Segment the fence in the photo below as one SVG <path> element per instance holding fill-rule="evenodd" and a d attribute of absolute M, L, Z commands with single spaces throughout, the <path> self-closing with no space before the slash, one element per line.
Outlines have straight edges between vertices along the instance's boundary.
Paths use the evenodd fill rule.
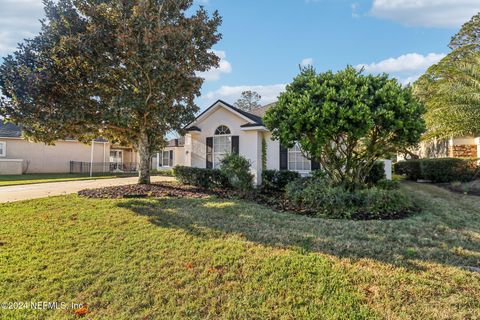
<path fill-rule="evenodd" d="M 111 174 L 135 174 L 137 171 L 137 163 L 135 162 L 120 163 L 106 162 L 92 162 L 94 163 L 86 162 L 70 161 L 70 173 L 82 174 L 89 174 L 91 171 L 94 175 Z"/>

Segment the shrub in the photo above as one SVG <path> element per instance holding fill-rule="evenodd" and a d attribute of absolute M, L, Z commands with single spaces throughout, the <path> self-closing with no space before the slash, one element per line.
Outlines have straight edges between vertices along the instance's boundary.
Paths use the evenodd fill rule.
<path fill-rule="evenodd" d="M 420 162 L 422 177 L 435 183 L 449 182 L 456 181 L 467 181 L 471 180 L 474 174 L 474 170 L 472 167 L 472 161 L 463 159 L 455 158 L 436 158 L 434 159 L 422 159 Z"/>
<path fill-rule="evenodd" d="M 333 218 L 354 219 L 383 219 L 400 218 L 409 215 L 417 210 L 414 204 L 401 190 L 383 189 L 375 187 L 353 191 L 349 191 L 341 187 L 334 187 L 329 184 L 327 180 L 320 178 L 304 178 L 293 181 L 287 185 L 285 194 L 286 198 L 296 209 L 313 213 L 318 216 Z"/>
<path fill-rule="evenodd" d="M 228 179 L 223 174 L 220 170 L 216 169 L 211 169 L 199 168 L 183 166 L 176 166 L 173 170 L 174 175 L 180 182 L 204 188 L 212 189 L 217 188 L 225 188 L 229 187 Z"/>
<path fill-rule="evenodd" d="M 152 175 L 167 176 L 174 176 L 173 169 L 152 169 L 151 172 Z"/>
<path fill-rule="evenodd" d="M 227 178 L 230 185 L 235 189 L 243 192 L 247 192 L 253 189 L 253 176 L 250 171 L 250 162 L 245 158 L 239 155 L 235 154 L 229 154 L 222 159 L 221 164 L 220 170 L 223 175 Z"/>
<path fill-rule="evenodd" d="M 395 164 L 395 173 L 405 175 L 407 179 L 412 180 L 425 179 L 436 183 L 458 181 L 469 181 L 474 177 L 475 173 L 478 169 L 474 161 L 469 159 L 451 158 L 432 158 L 430 159 L 425 159 L 401 161 Z"/>
<path fill-rule="evenodd" d="M 408 180 L 418 181 L 416 180 L 421 179 L 422 179 L 421 165 L 420 167 L 421 160 L 405 160 L 407 161 L 403 161 L 397 162 L 394 166 L 394 172 L 397 174 L 401 175 L 405 175 Z"/>
<path fill-rule="evenodd" d="M 295 171 L 264 170 L 262 173 L 262 188 L 266 191 L 284 191 L 287 184 L 299 178 L 300 178 L 300 174 Z"/>
<path fill-rule="evenodd" d="M 400 185 L 398 181 L 383 179 L 379 181 L 378 181 L 375 186 L 376 187 L 380 189 L 388 190 L 392 190 L 399 189 Z"/>
<path fill-rule="evenodd" d="M 375 188 L 366 189 L 360 190 L 353 195 L 355 200 L 354 201 L 355 211 L 352 218 L 357 220 L 364 219 L 391 219 L 404 217 L 413 213 L 418 210 L 411 199 L 400 190 L 388 190 Z"/>
<path fill-rule="evenodd" d="M 370 171 L 366 178 L 365 182 L 369 185 L 374 185 L 381 180 L 386 178 L 385 170 L 385 166 L 383 161 L 377 161 L 373 166 Z"/>

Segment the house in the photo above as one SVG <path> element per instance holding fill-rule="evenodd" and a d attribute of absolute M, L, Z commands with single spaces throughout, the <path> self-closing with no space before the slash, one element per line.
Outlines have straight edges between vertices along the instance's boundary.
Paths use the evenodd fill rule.
<path fill-rule="evenodd" d="M 434 139 L 421 142 L 418 149 L 412 151 L 420 158 L 442 158 L 446 157 L 459 158 L 471 158 L 473 159 L 480 158 L 480 137 L 475 137 L 471 136 L 469 137 L 452 137 L 449 139 Z M 397 160 L 404 160 L 406 156 L 402 155 L 398 155 Z"/>
<path fill-rule="evenodd" d="M 264 125 L 262 119 L 266 112 L 273 104 L 268 105 L 245 112 L 223 101 L 218 100 L 198 116 L 193 122 L 186 126 L 187 133 L 183 138 L 171 140 L 166 148 L 157 154 L 157 169 L 168 168 L 178 165 L 206 168 L 218 168 L 221 160 L 227 153 L 237 153 L 250 161 L 252 173 L 256 184 L 261 184 L 262 168 L 262 160 L 266 161 L 266 169 L 287 170 L 297 171 L 303 175 L 307 174 L 312 170 L 319 168 L 319 164 L 311 161 L 305 157 L 297 146 L 287 149 L 280 145 L 279 140 L 273 140 L 271 133 Z M 386 166 L 387 178 L 391 178 L 391 163 L 387 161 Z"/>
<path fill-rule="evenodd" d="M 115 145 L 103 139 L 97 139 L 91 144 L 85 144 L 75 140 L 61 140 L 56 142 L 55 145 L 47 145 L 43 143 L 37 143 L 26 140 L 22 136 L 22 131 L 21 127 L 0 120 L 0 174 L 44 173 L 66 173 L 71 172 L 71 168 L 72 162 L 80 164 L 93 162 L 99 165 L 93 166 L 96 172 L 100 171 L 121 170 L 124 166 L 134 167 L 137 162 L 138 155 L 132 148 Z"/>

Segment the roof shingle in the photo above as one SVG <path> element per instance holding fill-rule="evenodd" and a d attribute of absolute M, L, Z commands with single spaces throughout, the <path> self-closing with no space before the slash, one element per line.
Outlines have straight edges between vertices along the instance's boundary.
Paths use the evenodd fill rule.
<path fill-rule="evenodd" d="M 0 137 L 17 138 L 21 137 L 22 133 L 22 131 L 21 127 L 11 123 L 7 123 L 2 120 L 0 120 Z"/>

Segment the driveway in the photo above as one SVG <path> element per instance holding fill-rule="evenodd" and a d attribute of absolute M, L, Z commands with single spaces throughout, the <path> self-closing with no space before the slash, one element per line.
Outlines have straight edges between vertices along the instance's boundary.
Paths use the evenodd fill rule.
<path fill-rule="evenodd" d="M 69 194 L 77 192 L 84 189 L 101 188 L 101 187 L 127 185 L 136 183 L 138 178 L 136 177 L 130 177 L 126 178 L 121 178 L 107 179 L 58 182 L 44 183 L 24 185 L 20 185 L 0 187 L 0 203 L 17 201 L 54 196 Z M 151 176 L 151 182 L 174 181 L 174 178 L 161 176 Z"/>

